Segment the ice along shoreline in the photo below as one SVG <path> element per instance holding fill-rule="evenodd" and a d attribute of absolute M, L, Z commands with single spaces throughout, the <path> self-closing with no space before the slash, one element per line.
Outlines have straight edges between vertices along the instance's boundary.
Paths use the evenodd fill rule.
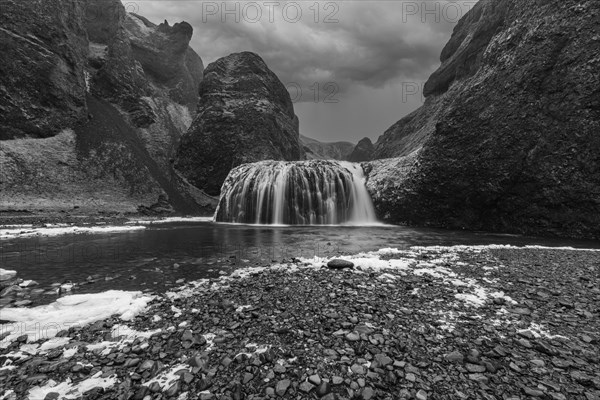
<path fill-rule="evenodd" d="M 139 399 L 157 392 L 168 398 L 234 398 L 261 399 L 279 396 L 286 398 L 314 396 L 330 399 L 373 398 L 423 398 L 478 393 L 487 398 L 528 395 L 581 399 L 599 395 L 600 379 L 597 374 L 600 290 L 597 269 L 600 261 L 599 251 L 496 246 L 420 248 L 400 251 L 389 249 L 346 257 L 355 264 L 355 269 L 338 271 L 322 267 L 328 259 L 295 260 L 290 264 L 235 270 L 231 276 L 195 282 L 153 299 L 128 322 L 113 316 L 83 327 L 76 326 L 57 334 L 64 342 L 49 351 L 16 338 L 3 350 L 0 377 L 5 397 L 16 394 L 39 398 L 55 392 L 69 399 L 92 389 L 100 397 L 134 396 Z"/>

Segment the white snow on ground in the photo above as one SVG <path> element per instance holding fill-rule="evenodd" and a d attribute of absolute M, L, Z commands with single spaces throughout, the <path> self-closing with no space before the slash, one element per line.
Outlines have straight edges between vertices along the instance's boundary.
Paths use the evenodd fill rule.
<path fill-rule="evenodd" d="M 114 349 L 122 349 L 138 339 L 147 339 L 163 330 L 159 329 L 144 332 L 135 330 L 127 326 L 118 324 L 112 327 L 111 334 L 111 339 L 119 339 L 114 341 L 104 341 L 97 343 L 85 345 L 86 350 L 91 352 L 101 350 L 100 355 L 107 355 Z M 143 349 L 149 346 L 147 342 L 144 342 L 139 345 Z"/>
<path fill-rule="evenodd" d="M 180 379 L 180 374 L 176 373 L 184 370 L 189 372 L 189 365 L 183 364 L 177 364 L 168 370 L 161 373 L 152 379 L 142 384 L 148 387 L 153 384 L 151 383 L 157 382 L 163 391 L 169 389 L 174 383 Z"/>
<path fill-rule="evenodd" d="M 543 337 L 551 339 L 558 339 L 556 338 L 569 339 L 564 336 L 560 335 L 553 335 L 548 332 L 540 325 L 533 322 L 531 322 L 530 326 L 526 329 L 522 329 L 517 331 L 520 333 L 526 332 L 528 331 L 532 333 L 534 337 L 539 338 L 539 337 Z"/>
<path fill-rule="evenodd" d="M 75 346 L 68 349 L 64 350 L 62 357 L 68 359 L 74 356 L 78 351 L 78 346 Z"/>
<path fill-rule="evenodd" d="M 144 225 L 163 224 L 167 223 L 180 222 L 213 222 L 213 217 L 211 216 L 209 217 L 169 217 L 160 219 L 142 220 L 133 220 L 126 222 L 126 225 L 137 225 L 135 224 Z"/>
<path fill-rule="evenodd" d="M 118 324 L 112 327 L 111 336 L 114 338 L 118 338 L 125 337 L 128 341 L 133 341 L 138 338 L 148 339 L 152 336 L 161 332 L 161 329 L 158 329 L 144 332 L 133 329 L 125 325 Z"/>
<path fill-rule="evenodd" d="M 11 279 L 15 277 L 17 273 L 16 271 L 12 270 L 8 270 L 0 268 L 0 281 L 3 281 Z"/>
<path fill-rule="evenodd" d="M 34 386 L 29 391 L 29 400 L 44 400 L 47 394 L 50 393 L 55 392 L 59 394 L 58 399 L 74 399 L 81 398 L 84 393 L 96 387 L 108 388 L 114 386 L 117 382 L 116 377 L 112 376 L 104 378 L 101 378 L 102 372 L 100 371 L 92 377 L 84 380 L 74 385 L 69 378 L 64 382 L 60 383 L 50 380 L 43 386 Z"/>
<path fill-rule="evenodd" d="M 0 325 L 0 333 L 11 332 L 8 336 L 0 342 L 0 348 L 4 348 L 20 335 L 27 334 L 30 342 L 45 338 L 52 338 L 60 331 L 75 325 L 81 326 L 105 319 L 115 314 L 124 320 L 130 320 L 136 315 L 142 312 L 153 298 L 140 292 L 131 292 L 113 290 L 94 294 L 81 294 L 62 297 L 50 304 L 31 308 L 2 308 L 2 320 L 14 321 L 12 323 Z"/>
<path fill-rule="evenodd" d="M 214 339 L 216 338 L 216 334 L 212 333 L 209 333 L 202 335 L 207 342 L 208 347 L 204 350 L 208 352 L 209 351 L 214 347 Z"/>
<path fill-rule="evenodd" d="M 127 225 L 129 226 L 93 226 L 89 227 L 73 226 L 49 227 L 25 229 L 0 229 L 0 239 L 9 239 L 29 237 L 39 236 L 46 237 L 57 236 L 69 234 L 99 234 L 132 231 L 145 229 L 144 226 Z"/>
<path fill-rule="evenodd" d="M 267 352 L 271 347 L 271 345 L 262 345 L 260 346 L 254 343 L 250 343 L 245 346 L 248 350 L 247 352 L 241 352 L 237 354 L 234 358 L 236 358 L 240 355 L 245 355 L 249 358 L 256 354 L 261 354 Z"/>

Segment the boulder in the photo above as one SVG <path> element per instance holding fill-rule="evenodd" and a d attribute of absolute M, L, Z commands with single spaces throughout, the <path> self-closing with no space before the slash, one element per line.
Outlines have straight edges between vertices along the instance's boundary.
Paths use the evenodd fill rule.
<path fill-rule="evenodd" d="M 200 85 L 200 99 L 198 107 L 198 114 L 187 133 L 182 137 L 178 150 L 175 166 L 192 184 L 211 195 L 218 195 L 222 185 L 231 169 L 242 164 L 264 160 L 282 160 L 291 161 L 304 159 L 304 153 L 299 143 L 298 120 L 294 113 L 293 104 L 286 88 L 260 57 L 250 51 L 228 55 L 210 64 L 205 71 L 204 79 Z"/>
<path fill-rule="evenodd" d="M 341 259 L 333 259 L 328 262 L 327 265 L 328 268 L 338 270 L 346 269 L 346 268 L 350 269 L 354 268 L 354 264 L 350 261 L 345 260 Z"/>

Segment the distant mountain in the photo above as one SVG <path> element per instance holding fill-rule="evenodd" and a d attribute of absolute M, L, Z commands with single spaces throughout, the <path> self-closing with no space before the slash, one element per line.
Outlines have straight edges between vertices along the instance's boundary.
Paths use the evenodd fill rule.
<path fill-rule="evenodd" d="M 373 159 L 373 154 L 375 150 L 374 144 L 372 142 L 368 137 L 361 139 L 349 156 L 347 161 L 356 162 L 360 162 L 369 161 Z"/>
<path fill-rule="evenodd" d="M 323 159 L 346 160 L 353 150 L 354 150 L 355 144 L 348 142 L 341 141 L 339 142 L 323 142 L 301 135 L 300 136 L 300 142 L 306 153 L 306 158 L 310 160 L 315 159 Z"/>

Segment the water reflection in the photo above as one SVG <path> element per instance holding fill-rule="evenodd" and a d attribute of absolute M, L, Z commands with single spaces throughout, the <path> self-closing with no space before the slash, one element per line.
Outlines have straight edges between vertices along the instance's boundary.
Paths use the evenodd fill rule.
<path fill-rule="evenodd" d="M 518 236 L 412 228 L 392 226 L 358 227 L 307 226 L 301 227 L 274 227 L 216 224 L 206 222 L 155 225 L 142 230 L 106 234 L 72 235 L 27 238 L 3 241 L 0 249 L 3 268 L 17 270 L 20 278 L 37 280 L 43 288 L 67 280 L 80 283 L 91 277 L 94 283 L 81 286 L 78 292 L 92 292 L 110 289 L 139 290 L 147 288 L 162 292 L 182 278 L 187 280 L 218 276 L 219 272 L 247 266 L 264 265 L 300 257 L 329 256 L 375 250 L 384 247 L 407 248 L 414 245 L 502 244 L 589 247 L 600 247 L 597 242 L 528 238 Z"/>

